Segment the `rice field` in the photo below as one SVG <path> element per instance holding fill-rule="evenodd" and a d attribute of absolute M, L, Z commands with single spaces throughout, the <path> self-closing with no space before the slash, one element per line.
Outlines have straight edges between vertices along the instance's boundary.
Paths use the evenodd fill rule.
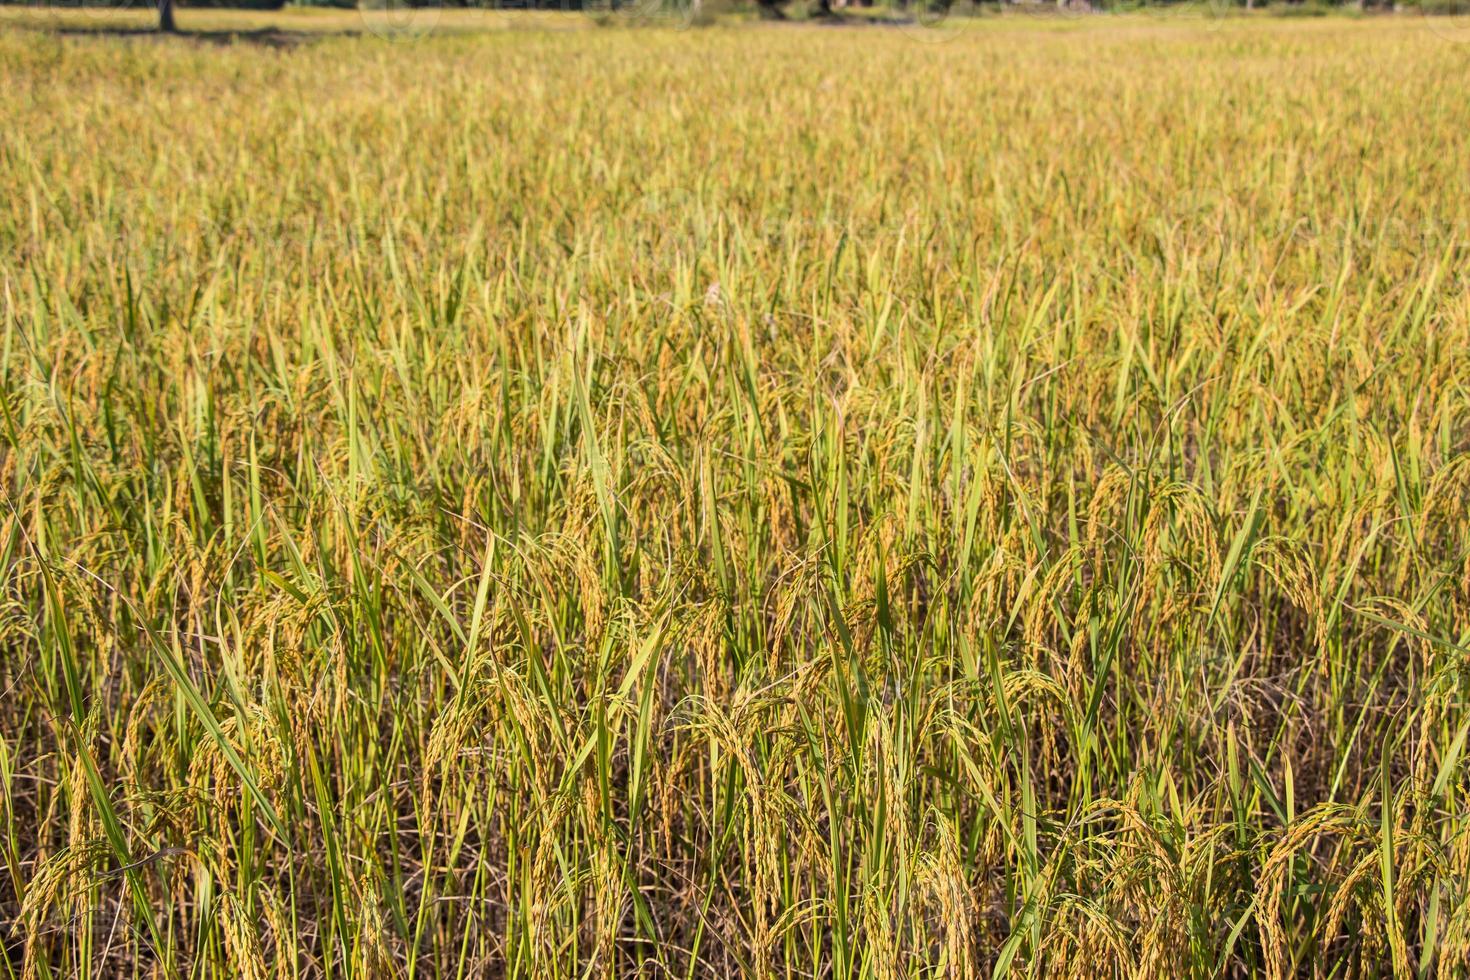
<path fill-rule="evenodd" d="M 673 31 L 572 14 L 451 14 L 433 32 L 364 29 L 356 12 L 245 14 L 181 9 L 185 30 L 275 23 L 291 30 L 227 42 L 88 34 L 140 15 L 28 11 L 0 16 L 0 968 L 4 978 L 361 978 L 1460 977 L 1470 970 L 1470 51 L 1456 21 L 1417 17 L 994 16 L 884 27 L 752 23 Z"/>

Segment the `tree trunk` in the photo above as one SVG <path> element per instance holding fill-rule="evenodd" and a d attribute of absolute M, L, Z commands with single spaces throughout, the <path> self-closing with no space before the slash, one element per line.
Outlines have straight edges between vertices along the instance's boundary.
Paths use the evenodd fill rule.
<path fill-rule="evenodd" d="M 177 31 L 174 15 L 174 0 L 159 0 L 159 31 L 166 33 L 173 33 Z"/>

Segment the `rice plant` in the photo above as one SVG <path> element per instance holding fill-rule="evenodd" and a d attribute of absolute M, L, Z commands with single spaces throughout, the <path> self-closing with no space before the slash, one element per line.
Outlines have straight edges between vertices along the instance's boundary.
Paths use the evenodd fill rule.
<path fill-rule="evenodd" d="M 986 18 L 925 45 L 910 30 L 745 24 L 693 31 L 589 29 L 587 17 L 532 15 L 498 29 L 390 40 L 330 34 L 287 46 L 68 35 L 10 24 L 0 39 L 0 973 L 9 978 L 188 977 L 1457 977 L 1470 969 L 1470 227 L 1470 52 L 1413 18 L 1207 21 L 1186 17 Z"/>

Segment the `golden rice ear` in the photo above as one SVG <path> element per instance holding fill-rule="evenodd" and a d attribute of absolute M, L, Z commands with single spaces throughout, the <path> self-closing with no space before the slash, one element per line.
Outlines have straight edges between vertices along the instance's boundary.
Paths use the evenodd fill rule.
<path fill-rule="evenodd" d="M 1280 536 L 1264 536 L 1252 546 L 1251 557 L 1255 566 L 1268 575 L 1289 601 L 1303 611 L 1315 617 L 1320 617 L 1322 598 L 1316 572 L 1307 549 L 1301 544 Z"/>
<path fill-rule="evenodd" d="M 370 870 L 354 882 L 357 904 L 354 924 L 356 931 L 354 946 L 356 952 L 355 973 L 365 977 L 392 977 L 400 973 L 396 965 L 398 960 L 391 951 L 389 936 L 384 919 L 380 886 Z"/>
<path fill-rule="evenodd" d="M 1357 901 L 1357 890 L 1364 879 L 1381 871 L 1381 856 L 1373 850 L 1377 845 L 1375 828 L 1362 822 L 1361 814 L 1351 806 L 1324 803 L 1301 815 L 1295 823 L 1275 841 L 1263 866 L 1260 895 L 1264 898 L 1259 917 L 1268 977 L 1284 978 L 1290 975 L 1286 932 L 1282 925 L 1286 898 L 1287 874 L 1292 862 L 1307 855 L 1324 864 L 1323 874 L 1342 876 L 1334 882 L 1334 900 L 1322 924 L 1318 942 L 1331 942 L 1350 904 Z M 1364 929 L 1389 928 L 1382 914 L 1364 920 Z M 1390 936 L 1387 944 L 1401 948 L 1401 937 Z M 1392 953 L 1398 963 L 1400 952 Z"/>
<path fill-rule="evenodd" d="M 942 937 L 942 953 L 936 967 L 947 975 L 963 980 L 972 980 L 978 975 L 972 952 L 975 941 L 974 926 L 978 919 L 978 911 L 966 879 L 958 838 L 947 817 L 932 811 L 926 827 L 929 846 L 919 857 L 914 874 L 915 889 L 922 898 L 926 912 L 917 928 L 926 931 L 936 929 Z"/>
<path fill-rule="evenodd" d="M 218 900 L 217 913 L 223 935 L 226 957 L 232 968 L 242 980 L 266 980 L 273 975 L 267 968 L 256 922 L 246 914 L 242 905 L 232 894 L 224 893 Z"/>
<path fill-rule="evenodd" d="M 1084 547 L 1096 562 L 1101 560 L 1106 549 L 1105 542 L 1107 532 L 1119 530 L 1118 524 L 1122 516 L 1118 509 L 1126 500 L 1135 478 L 1121 466 L 1109 464 L 1093 488 L 1087 511 L 1087 526 Z"/>

